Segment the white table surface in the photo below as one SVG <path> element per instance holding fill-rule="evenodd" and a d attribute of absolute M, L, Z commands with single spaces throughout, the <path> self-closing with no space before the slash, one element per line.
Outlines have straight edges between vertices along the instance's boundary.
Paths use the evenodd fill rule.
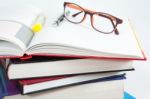
<path fill-rule="evenodd" d="M 134 62 L 135 71 L 133 72 L 128 72 L 127 74 L 127 78 L 125 82 L 125 90 L 137 97 L 137 99 L 150 99 L 150 65 L 149 58 L 148 56 L 150 55 L 149 50 L 150 52 L 150 10 L 149 12 L 150 6 L 150 0 L 93 0 L 93 2 L 95 1 L 99 2 L 99 5 L 103 8 L 111 9 L 112 10 L 116 13 L 130 18 L 131 19 L 134 26 L 138 32 L 139 37 L 141 41 L 143 49 L 144 49 L 148 58 L 148 61 L 139 61 Z M 55 2 L 55 0 L 0 0 L 0 6 L 16 3 L 21 4 L 25 4 L 27 3 L 35 5 L 43 9 L 48 11 L 49 5 L 51 2 Z M 85 3 L 89 0 L 81 0 L 84 1 Z"/>

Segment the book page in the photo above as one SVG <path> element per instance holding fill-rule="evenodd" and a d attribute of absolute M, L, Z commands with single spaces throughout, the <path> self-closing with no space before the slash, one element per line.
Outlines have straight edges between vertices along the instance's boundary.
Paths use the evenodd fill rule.
<path fill-rule="evenodd" d="M 19 46 L 22 50 L 25 50 L 34 35 L 34 34 L 31 29 L 31 28 L 39 14 L 41 14 L 41 10 L 33 6 L 29 5 L 7 5 L 9 6 L 4 6 L 0 7 L 0 38 L 1 40 L 5 40 L 15 44 Z"/>
<path fill-rule="evenodd" d="M 141 57 L 143 58 L 143 56 L 139 47 L 136 38 L 135 40 L 135 36 L 127 18 L 121 17 L 119 16 L 121 15 L 115 15 L 111 9 L 107 9 L 103 8 L 103 9 L 95 2 L 99 2 L 97 1 L 93 2 L 89 1 L 83 2 L 84 1 L 70 0 L 72 2 L 80 5 L 84 7 L 85 8 L 100 12 L 103 11 L 106 13 L 112 12 L 110 14 L 114 15 L 120 18 L 121 19 L 123 19 L 123 23 L 118 25 L 117 28 L 119 32 L 119 35 L 115 35 L 115 33 L 108 34 L 104 34 L 100 32 L 95 31 L 92 27 L 91 24 L 90 16 L 88 15 L 87 14 L 86 18 L 83 23 L 79 24 L 75 24 L 68 22 L 70 21 L 65 20 L 57 27 L 52 26 L 52 25 L 60 15 L 61 16 L 63 12 L 63 4 L 64 0 L 60 1 L 57 0 L 51 4 L 49 12 L 47 16 L 48 16 L 47 24 L 43 30 L 35 35 L 35 36 L 32 40 L 28 48 L 28 49 L 34 46 L 39 45 L 47 44 L 55 46 L 73 48 L 87 50 L 98 52 L 106 53 L 111 54 L 125 55 Z M 56 53 L 52 51 L 48 53 Z M 38 48 L 36 49 L 39 51 L 40 51 Z M 52 10 L 55 9 L 57 10 Z"/>
<path fill-rule="evenodd" d="M 15 44 L 19 47 L 21 48 L 19 49 L 25 50 L 25 49 L 31 40 L 33 36 L 34 35 L 30 29 L 23 25 L 18 23 L 7 21 L 0 21 L 0 40 L 8 41 L 9 42 Z"/>
<path fill-rule="evenodd" d="M 11 21 L 23 24 L 26 26 L 31 28 L 31 26 L 35 20 L 38 14 L 39 15 L 41 12 L 41 10 L 31 5 L 7 5 L 9 6 L 4 6 L 0 7 L 0 13 L 1 11 L 0 16 L 0 20 L 4 20 Z"/>
<path fill-rule="evenodd" d="M 123 24 L 119 25 L 117 28 L 120 34 L 118 35 L 113 34 L 115 33 L 109 34 L 104 34 L 96 31 L 83 25 L 78 25 L 70 23 L 66 21 L 60 26 L 56 28 L 57 27 L 45 27 L 42 32 L 38 33 L 33 39 L 30 45 L 29 45 L 30 47 L 36 45 L 40 44 L 44 44 L 65 46 L 77 48 L 81 49 L 94 51 L 99 52 L 103 52 L 112 54 L 136 56 L 142 57 L 141 50 L 140 50 L 134 35 L 129 23 L 128 19 L 124 19 L 123 22 Z"/>

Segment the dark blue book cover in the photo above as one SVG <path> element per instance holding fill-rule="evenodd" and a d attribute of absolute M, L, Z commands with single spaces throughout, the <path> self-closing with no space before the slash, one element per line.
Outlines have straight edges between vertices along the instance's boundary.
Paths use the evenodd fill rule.
<path fill-rule="evenodd" d="M 14 95 L 20 93 L 17 87 L 17 82 L 16 81 L 12 81 L 8 80 L 7 75 L 4 69 L 1 65 L 1 62 L 0 64 L 0 99 L 2 99 L 3 96 L 12 95 Z"/>
<path fill-rule="evenodd" d="M 0 65 L 0 88 L 2 92 L 7 92 L 7 89 L 6 86 L 7 88 L 6 84 L 7 82 L 5 77 L 6 77 L 4 70 Z"/>

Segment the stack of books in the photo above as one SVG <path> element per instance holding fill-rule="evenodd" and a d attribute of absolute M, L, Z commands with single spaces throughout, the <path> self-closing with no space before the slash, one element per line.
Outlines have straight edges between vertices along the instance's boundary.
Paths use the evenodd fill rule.
<path fill-rule="evenodd" d="M 56 20 L 51 16 L 45 17 L 45 15 L 42 11 L 35 7 L 29 6 L 15 6 L 10 9 L 0 9 L 1 14 L 0 17 L 0 84 L 0 97 L 6 99 L 51 99 L 57 99 L 61 97 L 61 99 L 93 99 L 123 99 L 123 97 L 129 99 L 130 95 L 124 92 L 124 87 L 125 71 L 129 71 L 134 70 L 133 65 L 132 66 L 134 60 L 146 60 L 143 50 L 142 50 L 134 30 L 133 29 L 130 22 L 128 18 L 123 18 L 123 23 L 118 25 L 117 28 L 119 35 L 115 35 L 115 33 L 109 34 L 104 34 L 87 27 L 83 24 L 76 24 L 70 23 L 65 19 L 62 19 L 65 21 L 57 27 L 51 26 Z M 54 17 L 58 15 L 53 11 L 51 13 Z"/>

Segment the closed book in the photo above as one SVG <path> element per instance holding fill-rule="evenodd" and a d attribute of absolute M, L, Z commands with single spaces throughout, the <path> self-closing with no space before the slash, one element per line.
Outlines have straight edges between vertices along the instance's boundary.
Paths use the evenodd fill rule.
<path fill-rule="evenodd" d="M 123 79 L 114 80 L 102 82 L 97 82 L 85 84 L 74 86 L 65 87 L 59 88 L 52 90 L 45 91 L 38 93 L 26 95 L 22 95 L 8 96 L 4 97 L 4 99 L 51 99 L 49 98 L 54 99 L 59 99 L 61 96 L 61 99 L 123 99 L 124 95 L 124 83 Z"/>
<path fill-rule="evenodd" d="M 78 85 L 97 82 L 102 82 L 114 80 L 117 80 L 124 77 L 124 74 L 118 73 L 102 73 L 100 74 L 89 74 L 83 75 L 69 76 L 65 76 L 53 77 L 45 78 L 33 79 L 19 80 L 19 84 L 21 89 L 22 94 L 25 94 L 37 92 L 47 90 L 51 90 L 53 89 L 65 87 Z"/>
<path fill-rule="evenodd" d="M 7 71 L 7 72 L 9 79 L 19 79 L 34 78 L 55 76 L 64 75 L 70 75 L 83 74 L 100 73 L 110 72 L 125 71 L 134 70 L 134 68 L 132 66 L 132 60 L 122 60 L 100 59 L 65 59 L 67 58 L 61 59 L 49 58 L 49 60 L 45 61 L 40 61 L 40 59 L 39 58 L 39 62 L 31 61 L 28 62 L 24 61 L 11 60 L 5 61 L 4 66 Z"/>

